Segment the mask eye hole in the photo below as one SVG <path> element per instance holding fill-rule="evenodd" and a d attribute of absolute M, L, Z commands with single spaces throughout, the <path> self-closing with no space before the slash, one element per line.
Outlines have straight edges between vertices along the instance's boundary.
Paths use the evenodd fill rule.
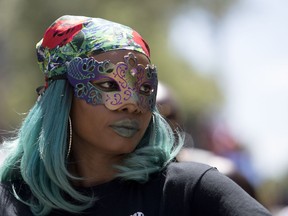
<path fill-rule="evenodd" d="M 91 82 L 93 86 L 94 86 L 99 89 L 105 92 L 121 91 L 120 90 L 118 83 L 114 80 L 108 79 L 103 79 L 101 80 L 93 81 Z"/>
<path fill-rule="evenodd" d="M 145 83 L 141 85 L 140 88 L 140 93 L 144 95 L 149 96 L 154 92 L 154 89 L 152 85 L 148 83 Z"/>

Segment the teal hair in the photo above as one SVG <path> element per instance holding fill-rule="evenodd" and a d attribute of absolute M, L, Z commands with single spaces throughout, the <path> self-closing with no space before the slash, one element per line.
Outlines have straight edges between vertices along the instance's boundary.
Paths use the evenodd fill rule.
<path fill-rule="evenodd" d="M 82 178 L 73 176 L 68 172 L 67 159 L 68 119 L 72 102 L 72 90 L 70 85 L 64 80 L 58 80 L 51 83 L 49 87 L 30 111 L 20 127 L 16 138 L 12 141 L 4 143 L 8 148 L 8 154 L 0 169 L 0 182 L 24 181 L 29 187 L 33 195 L 33 199 L 29 200 L 24 200 L 15 190 L 14 194 L 16 198 L 29 205 L 34 215 L 48 215 L 52 209 L 61 209 L 68 212 L 78 213 L 90 207 L 96 200 L 97 194 L 93 197 L 83 195 L 74 189 L 69 181 Z M 116 166 L 119 171 L 118 177 L 124 180 L 131 180 L 143 183 L 149 179 L 149 175 L 165 168 L 175 157 L 179 151 L 183 143 L 182 139 L 176 139 L 178 143 L 175 145 L 175 137 L 168 123 L 164 120 L 156 109 L 153 112 L 152 119 L 146 132 L 138 146 L 132 153 L 128 154 L 121 166 Z M 71 203 L 65 199 L 64 194 L 74 198 L 76 202 Z"/>

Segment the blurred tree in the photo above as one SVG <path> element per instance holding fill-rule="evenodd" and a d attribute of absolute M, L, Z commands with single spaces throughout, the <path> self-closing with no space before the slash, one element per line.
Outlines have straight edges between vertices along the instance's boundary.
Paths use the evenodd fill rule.
<path fill-rule="evenodd" d="M 240 1 L 238 0 L 212 0 L 214 1 L 208 0 L 196 0 L 192 1 L 189 1 L 191 7 L 202 8 L 210 13 L 215 19 L 216 20 L 220 22 L 221 20 L 230 10 L 234 6 Z"/>
<path fill-rule="evenodd" d="M 55 1 L 33 0 L 24 0 L 20 1 L 12 0 L 0 0 L 0 16 L 1 20 L 0 27 L 1 32 L 0 39 L 0 56 L 1 68 L 0 66 L 1 83 L 0 87 L 2 104 L 0 108 L 0 128 L 11 130 L 19 124 L 19 117 L 17 113 L 22 113 L 27 112 L 36 99 L 36 95 L 35 88 L 43 83 L 43 77 L 39 70 L 36 62 L 35 49 L 35 44 L 41 39 L 46 28 L 57 18 L 65 14 L 82 15 L 87 16 L 100 17 L 122 23 L 132 27 L 138 31 L 148 42 L 152 51 L 152 61 L 157 65 L 159 73 L 159 78 L 173 87 L 185 106 L 186 110 L 193 114 L 198 111 L 213 104 L 221 103 L 221 94 L 215 82 L 212 78 L 208 79 L 201 76 L 183 60 L 176 56 L 173 50 L 169 50 L 167 33 L 168 31 L 170 20 L 178 13 L 178 9 L 184 5 L 188 7 L 200 7 L 220 16 L 234 0 L 216 0 L 212 1 L 217 3 L 210 4 L 211 1 L 167 0 L 150 1 L 114 0 L 105 1 L 101 0 L 61 0 Z"/>

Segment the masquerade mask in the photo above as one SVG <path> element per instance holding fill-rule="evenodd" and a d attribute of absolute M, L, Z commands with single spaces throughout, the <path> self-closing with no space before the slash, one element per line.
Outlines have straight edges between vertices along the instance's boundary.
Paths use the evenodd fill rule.
<path fill-rule="evenodd" d="M 82 59 L 78 57 L 74 58 L 68 65 L 68 72 L 67 76 L 70 83 L 74 88 L 74 92 L 76 97 L 84 99 L 88 103 L 93 105 L 104 104 L 109 110 L 115 110 L 127 103 L 136 103 L 141 110 L 152 110 L 155 106 L 157 87 L 157 75 L 155 66 L 149 64 L 145 66 L 141 64 L 138 64 L 136 56 L 131 52 L 124 56 L 124 61 L 114 64 L 107 60 L 99 62 L 91 57 Z"/>

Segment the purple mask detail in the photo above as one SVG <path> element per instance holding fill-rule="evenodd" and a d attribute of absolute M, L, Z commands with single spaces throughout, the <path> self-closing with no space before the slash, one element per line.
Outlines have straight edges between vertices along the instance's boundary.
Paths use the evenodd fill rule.
<path fill-rule="evenodd" d="M 84 58 L 76 57 L 68 64 L 68 79 L 70 83 L 74 88 L 74 93 L 76 97 L 83 99 L 88 103 L 93 105 L 104 104 L 109 110 L 115 110 L 128 103 L 133 103 L 138 105 L 141 110 L 147 110 L 151 111 L 155 108 L 157 89 L 157 82 L 158 84 L 156 68 L 154 65 L 149 65 L 145 66 L 137 63 L 137 57 L 131 53 L 127 53 L 129 54 L 124 56 L 124 62 L 118 62 L 116 65 L 107 60 L 99 62 L 92 57 Z"/>

